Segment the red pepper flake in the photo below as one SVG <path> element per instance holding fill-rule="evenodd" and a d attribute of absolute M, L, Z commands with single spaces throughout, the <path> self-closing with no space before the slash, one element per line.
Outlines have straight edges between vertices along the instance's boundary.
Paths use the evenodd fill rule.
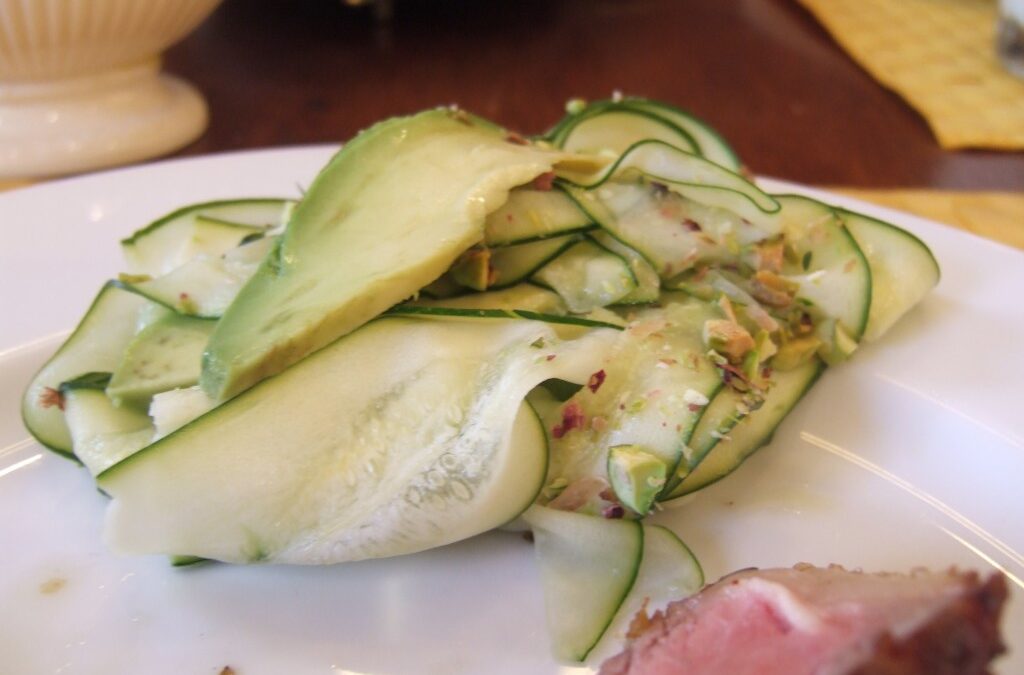
<path fill-rule="evenodd" d="M 507 142 L 517 145 L 528 145 L 528 141 L 522 136 L 518 133 L 514 132 L 508 132 L 505 138 Z"/>
<path fill-rule="evenodd" d="M 573 401 L 566 404 L 563 410 L 561 423 L 556 425 L 552 429 L 552 436 L 557 439 L 562 438 L 565 434 L 574 429 L 583 428 L 585 424 L 585 417 L 579 404 Z"/>
<path fill-rule="evenodd" d="M 511 212 L 506 215 L 506 221 L 510 223 L 514 221 L 514 216 Z"/>
<path fill-rule="evenodd" d="M 185 292 L 181 292 L 179 295 L 179 300 L 184 303 L 188 301 L 190 296 L 189 295 L 189 294 Z"/>
<path fill-rule="evenodd" d="M 657 361 L 667 366 L 671 366 L 676 364 L 679 362 L 673 358 L 662 358 Z"/>
<path fill-rule="evenodd" d="M 692 412 L 697 412 L 701 410 L 705 406 L 703 406 L 696 404 L 691 404 L 693 403 L 687 405 L 688 409 Z"/>
<path fill-rule="evenodd" d="M 857 268 L 857 260 L 852 258 L 845 264 L 843 269 L 845 273 L 849 273 L 853 271 Z"/>
<path fill-rule="evenodd" d="M 550 171 L 539 175 L 533 180 L 532 187 L 537 190 L 542 191 L 548 191 L 552 190 L 555 177 L 555 173 Z"/>
<path fill-rule="evenodd" d="M 677 424 L 675 428 L 676 432 L 681 432 L 682 428 L 682 426 L 681 424 Z"/>
<path fill-rule="evenodd" d="M 767 379 L 771 377 L 772 373 L 772 368 L 768 366 L 764 366 L 761 372 L 762 378 Z"/>
<path fill-rule="evenodd" d="M 553 354 L 548 354 L 546 357 L 546 361 L 551 361 L 555 359 L 557 355 Z"/>
<path fill-rule="evenodd" d="M 693 232 L 700 232 L 702 228 L 700 226 L 697 222 L 689 218 L 685 218 L 681 223 L 686 230 Z"/>
<path fill-rule="evenodd" d="M 590 375 L 587 385 L 591 392 L 596 393 L 605 381 L 606 372 L 602 369 Z"/>
<path fill-rule="evenodd" d="M 39 404 L 44 408 L 49 408 L 56 406 L 62 411 L 64 411 L 64 396 L 59 390 L 49 387 L 45 387 L 39 397 Z"/>
<path fill-rule="evenodd" d="M 625 514 L 624 508 L 618 504 L 614 504 L 606 506 L 602 510 L 602 517 L 609 519 L 621 519 Z"/>

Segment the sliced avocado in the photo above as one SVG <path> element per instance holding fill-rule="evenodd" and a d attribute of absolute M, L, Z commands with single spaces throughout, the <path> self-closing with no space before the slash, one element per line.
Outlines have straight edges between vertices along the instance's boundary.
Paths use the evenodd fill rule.
<path fill-rule="evenodd" d="M 319 174 L 295 209 L 280 242 L 223 315 L 204 354 L 201 387 L 215 399 L 224 400 L 283 369 L 410 296 L 443 274 L 461 253 L 482 239 L 485 216 L 506 201 L 509 190 L 551 170 L 562 154 L 532 146 L 509 143 L 503 130 L 460 111 L 438 109 L 379 123 L 350 141 Z"/>

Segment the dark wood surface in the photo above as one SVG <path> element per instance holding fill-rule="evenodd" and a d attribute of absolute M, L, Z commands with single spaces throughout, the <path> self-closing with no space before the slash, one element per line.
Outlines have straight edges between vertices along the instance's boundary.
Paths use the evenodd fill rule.
<path fill-rule="evenodd" d="M 396 0 L 388 22 L 375 21 L 373 9 L 347 7 L 338 0 L 227 0 L 202 27 L 166 54 L 166 68 L 198 85 L 209 101 L 212 121 L 207 132 L 180 156 L 239 149 L 340 141 L 382 118 L 451 102 L 526 133 L 542 132 L 561 116 L 564 102 L 571 97 L 606 98 L 614 90 L 661 99 L 688 109 L 713 124 L 728 138 L 749 167 L 758 173 L 818 185 L 1024 190 L 1024 152 L 943 151 L 917 113 L 861 70 L 793 0 Z"/>

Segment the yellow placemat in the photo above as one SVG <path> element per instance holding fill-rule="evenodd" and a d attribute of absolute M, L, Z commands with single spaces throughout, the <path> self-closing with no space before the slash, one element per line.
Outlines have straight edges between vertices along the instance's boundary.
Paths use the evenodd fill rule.
<path fill-rule="evenodd" d="M 994 0 L 797 0 L 820 21 L 842 47 L 879 82 L 898 93 L 922 114 L 944 148 L 1024 149 L 1024 82 L 1008 74 L 998 63 L 994 46 L 997 9 Z"/>
<path fill-rule="evenodd" d="M 30 185 L 34 182 L 30 180 L 12 179 L 0 179 L 0 192 Z"/>
<path fill-rule="evenodd" d="M 1024 249 L 1024 193 L 921 190 L 871 190 L 852 188 L 829 188 L 833 191 L 935 220 L 1020 249 Z"/>

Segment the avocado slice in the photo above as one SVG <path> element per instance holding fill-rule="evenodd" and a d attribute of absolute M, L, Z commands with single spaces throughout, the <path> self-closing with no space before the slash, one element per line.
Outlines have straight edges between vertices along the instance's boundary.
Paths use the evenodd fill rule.
<path fill-rule="evenodd" d="M 386 120 L 363 132 L 345 146 L 319 174 L 293 212 L 284 235 L 221 318 L 204 353 L 200 385 L 214 399 L 225 400 L 285 368 L 342 335 L 347 334 L 441 276 L 462 252 L 483 239 L 484 218 L 506 200 L 509 190 L 551 170 L 563 153 L 511 142 L 504 130 L 459 110 L 435 109 L 409 117 Z"/>

